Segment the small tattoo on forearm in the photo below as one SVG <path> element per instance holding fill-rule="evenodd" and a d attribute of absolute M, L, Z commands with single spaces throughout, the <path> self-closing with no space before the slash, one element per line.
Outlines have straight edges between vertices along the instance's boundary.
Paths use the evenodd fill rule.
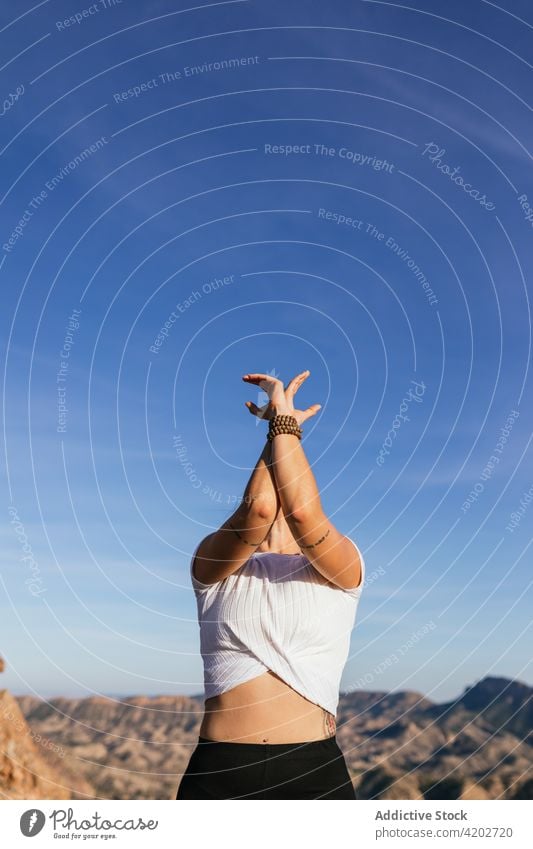
<path fill-rule="evenodd" d="M 316 542 L 315 543 L 306 545 L 300 544 L 300 548 L 312 548 L 319 544 L 329 535 L 330 531 L 330 529 L 328 529 L 326 533 Z"/>
<path fill-rule="evenodd" d="M 234 532 L 242 542 L 250 546 L 255 547 L 259 546 L 264 540 L 264 539 L 256 543 L 248 542 L 250 541 L 245 540 L 239 532 L 233 527 L 229 521 L 228 520 L 228 524 L 231 530 L 235 531 Z"/>

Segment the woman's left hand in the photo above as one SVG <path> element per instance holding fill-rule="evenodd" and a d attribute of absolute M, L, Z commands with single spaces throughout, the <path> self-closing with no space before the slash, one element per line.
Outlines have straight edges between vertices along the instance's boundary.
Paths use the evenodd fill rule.
<path fill-rule="evenodd" d="M 294 405 L 294 396 L 304 381 L 309 375 L 311 371 L 307 370 L 293 378 L 285 389 L 282 381 L 270 375 L 257 373 L 247 374 L 242 377 L 245 382 L 257 385 L 266 392 L 269 397 L 269 402 L 260 408 L 251 401 L 245 403 L 251 413 L 260 418 L 269 419 L 278 414 L 287 414 L 295 417 L 299 425 L 317 413 L 321 408 L 321 404 L 315 404 L 304 410 L 295 410 Z"/>

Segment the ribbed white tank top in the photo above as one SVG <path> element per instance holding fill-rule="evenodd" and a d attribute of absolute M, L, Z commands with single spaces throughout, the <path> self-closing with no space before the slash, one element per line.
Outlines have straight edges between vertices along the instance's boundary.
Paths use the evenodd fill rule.
<path fill-rule="evenodd" d="M 303 554 L 290 555 L 256 551 L 238 570 L 221 581 L 207 585 L 197 580 L 192 567 L 200 542 L 191 557 L 190 574 L 197 603 L 201 653 L 203 658 L 205 699 L 227 691 L 242 683 L 271 670 L 301 695 L 335 715 L 338 706 L 340 679 L 348 656 L 350 640 L 365 575 L 364 559 L 354 541 L 350 540 L 361 557 L 362 571 L 361 582 L 357 588 L 348 590 L 321 582 L 321 577 Z"/>

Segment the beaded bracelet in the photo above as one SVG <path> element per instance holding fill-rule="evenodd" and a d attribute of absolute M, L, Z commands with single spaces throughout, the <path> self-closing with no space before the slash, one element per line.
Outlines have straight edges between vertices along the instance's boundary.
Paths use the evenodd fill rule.
<path fill-rule="evenodd" d="M 287 414 L 280 414 L 272 417 L 269 422 L 269 430 L 267 436 L 270 442 L 278 434 L 286 433 L 296 435 L 301 440 L 302 431 L 298 424 L 296 419 L 294 416 Z"/>

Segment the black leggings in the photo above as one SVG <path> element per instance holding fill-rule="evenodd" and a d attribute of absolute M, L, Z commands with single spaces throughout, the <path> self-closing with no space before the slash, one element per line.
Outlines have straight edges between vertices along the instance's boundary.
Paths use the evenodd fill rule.
<path fill-rule="evenodd" d="M 357 799 L 342 752 L 334 735 L 326 739 L 307 742 L 272 744 L 213 741 L 200 737 L 191 757 L 178 789 L 176 799 Z"/>

